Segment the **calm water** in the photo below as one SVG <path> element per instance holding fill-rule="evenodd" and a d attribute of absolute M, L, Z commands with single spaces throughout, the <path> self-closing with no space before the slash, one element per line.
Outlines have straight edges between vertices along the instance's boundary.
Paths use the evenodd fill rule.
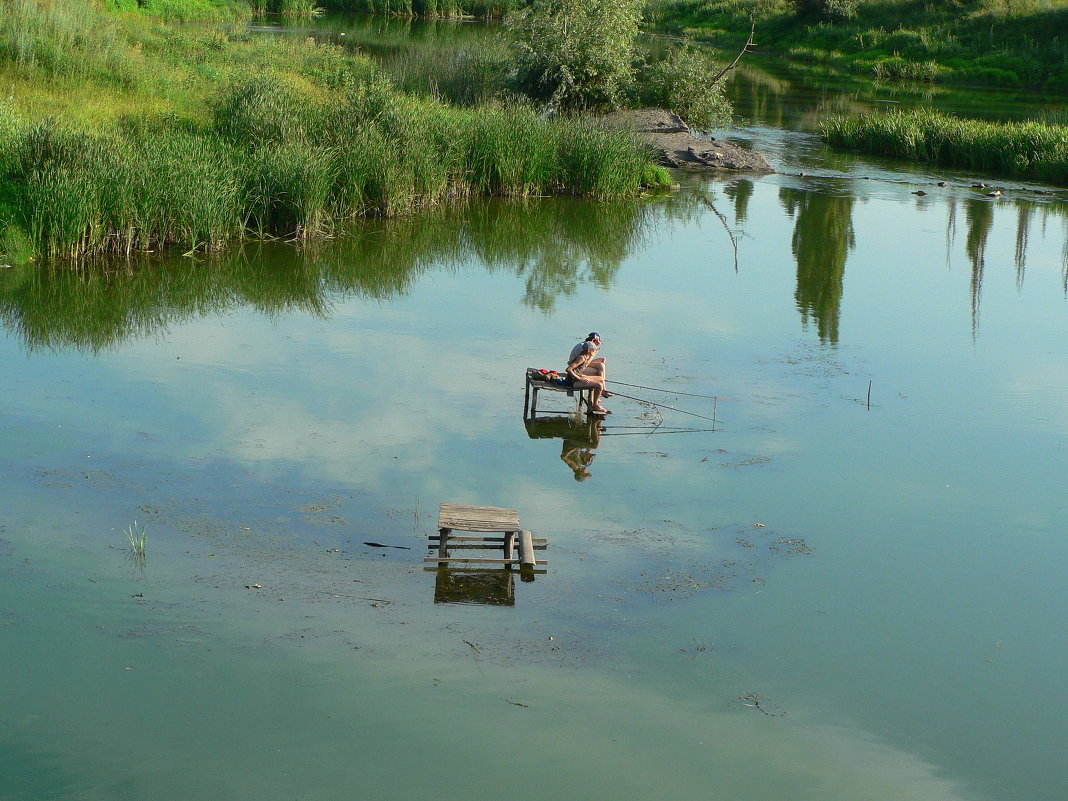
<path fill-rule="evenodd" d="M 634 203 L 484 202 L 360 228 L 305 252 L 273 243 L 207 260 L 178 258 L 109 271 L 0 270 L 0 351 L 4 396 L 0 439 L 0 799 L 689 798 L 814 801 L 1064 798 L 1068 651 L 1064 477 L 1068 451 L 1066 203 L 1014 189 L 992 200 L 958 176 L 921 198 L 910 193 L 935 175 L 823 154 L 812 135 L 754 126 L 784 170 L 812 164 L 817 174 L 685 180 L 678 194 Z M 535 534 L 550 538 L 548 572 L 533 583 L 438 574 L 420 561 L 441 500 L 514 506 Z M 522 423 L 522 367 L 560 367 L 571 345 L 593 328 L 603 333 L 612 378 L 684 394 L 618 389 L 701 415 L 717 415 L 710 421 L 616 397 L 603 433 L 551 421 L 529 432 Z M 130 560 L 123 528 L 147 524 L 147 563 Z M 479 603 L 435 603 L 458 586 Z"/>

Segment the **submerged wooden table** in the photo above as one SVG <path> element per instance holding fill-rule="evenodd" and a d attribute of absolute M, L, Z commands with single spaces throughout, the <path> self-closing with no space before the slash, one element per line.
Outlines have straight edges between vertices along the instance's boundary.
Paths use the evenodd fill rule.
<path fill-rule="evenodd" d="M 438 534 L 429 536 L 431 548 L 437 547 L 437 555 L 425 557 L 424 561 L 441 563 L 452 562 L 508 565 L 517 564 L 523 567 L 548 564 L 535 558 L 534 551 L 546 549 L 549 540 L 542 538 L 533 538 L 531 532 L 520 529 L 518 510 L 499 507 L 441 503 L 439 509 Z M 503 550 L 503 558 L 480 557 L 457 557 L 448 555 L 450 547 L 456 549 Z M 453 530 L 476 533 L 481 532 L 483 536 L 453 536 Z M 500 536 L 484 536 L 495 533 Z"/>

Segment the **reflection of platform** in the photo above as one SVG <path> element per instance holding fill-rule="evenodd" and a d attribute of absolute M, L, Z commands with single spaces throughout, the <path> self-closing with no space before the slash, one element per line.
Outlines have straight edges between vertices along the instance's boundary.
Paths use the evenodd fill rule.
<path fill-rule="evenodd" d="M 498 569 L 472 568 L 457 568 L 442 564 L 435 568 L 428 568 L 436 571 L 434 603 L 459 603 L 515 606 L 515 592 L 514 571 L 508 566 Z"/>
<path fill-rule="evenodd" d="M 590 467 L 596 456 L 595 452 L 600 442 L 602 427 L 601 420 L 593 416 L 580 416 L 570 415 L 565 417 L 557 416 L 523 420 L 529 439 L 561 439 L 561 451 L 560 458 L 572 471 L 576 481 L 585 481 L 591 477 Z"/>
<path fill-rule="evenodd" d="M 584 442 L 586 447 L 597 447 L 601 430 L 601 423 L 599 419 L 594 417 L 578 418 L 571 416 L 554 416 L 535 419 L 525 419 L 524 425 L 529 438 L 534 439 L 549 439 L 556 438 Z"/>
<path fill-rule="evenodd" d="M 592 389 L 578 390 L 534 378 L 538 373 L 537 368 L 527 368 L 525 378 L 524 420 L 533 420 L 536 416 L 539 391 L 547 391 L 555 393 L 562 392 L 567 393 L 568 397 L 577 397 L 575 412 L 581 412 L 584 403 L 588 411 L 592 410 Z M 569 410 L 545 410 L 550 412 L 561 413 Z"/>

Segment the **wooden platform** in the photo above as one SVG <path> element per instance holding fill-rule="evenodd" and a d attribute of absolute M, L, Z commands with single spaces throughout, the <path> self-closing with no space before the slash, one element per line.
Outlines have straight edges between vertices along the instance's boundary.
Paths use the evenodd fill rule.
<path fill-rule="evenodd" d="M 575 389 L 534 378 L 539 372 L 537 368 L 527 367 L 525 377 L 524 416 L 524 420 L 534 419 L 537 413 L 538 393 L 544 391 L 566 394 L 577 399 L 575 412 L 581 412 L 584 403 L 587 411 L 592 414 L 592 389 Z M 548 413 L 570 413 L 570 410 L 552 409 L 542 410 Z"/>
<path fill-rule="evenodd" d="M 530 531 L 521 530 L 518 510 L 499 507 L 441 503 L 439 510 L 438 533 L 429 535 L 428 548 L 438 551 L 436 555 L 426 556 L 424 562 L 461 563 L 472 565 L 516 565 L 529 570 L 548 562 L 536 560 L 534 551 L 546 549 L 549 540 L 542 538 L 534 538 Z M 451 556 L 449 550 L 500 551 L 502 557 L 476 556 Z M 482 533 L 482 536 L 453 535 L 453 531 Z"/>

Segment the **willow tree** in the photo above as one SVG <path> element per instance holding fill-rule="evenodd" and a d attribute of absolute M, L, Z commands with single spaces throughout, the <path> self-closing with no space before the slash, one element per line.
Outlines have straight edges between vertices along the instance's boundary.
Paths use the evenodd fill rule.
<path fill-rule="evenodd" d="M 633 84 L 635 69 L 635 45 L 642 16 L 642 0 L 534 0 L 529 7 L 513 16 L 510 23 L 515 35 L 515 83 L 518 90 L 553 110 L 575 110 L 602 107 L 617 107 L 625 104 L 625 96 Z"/>

